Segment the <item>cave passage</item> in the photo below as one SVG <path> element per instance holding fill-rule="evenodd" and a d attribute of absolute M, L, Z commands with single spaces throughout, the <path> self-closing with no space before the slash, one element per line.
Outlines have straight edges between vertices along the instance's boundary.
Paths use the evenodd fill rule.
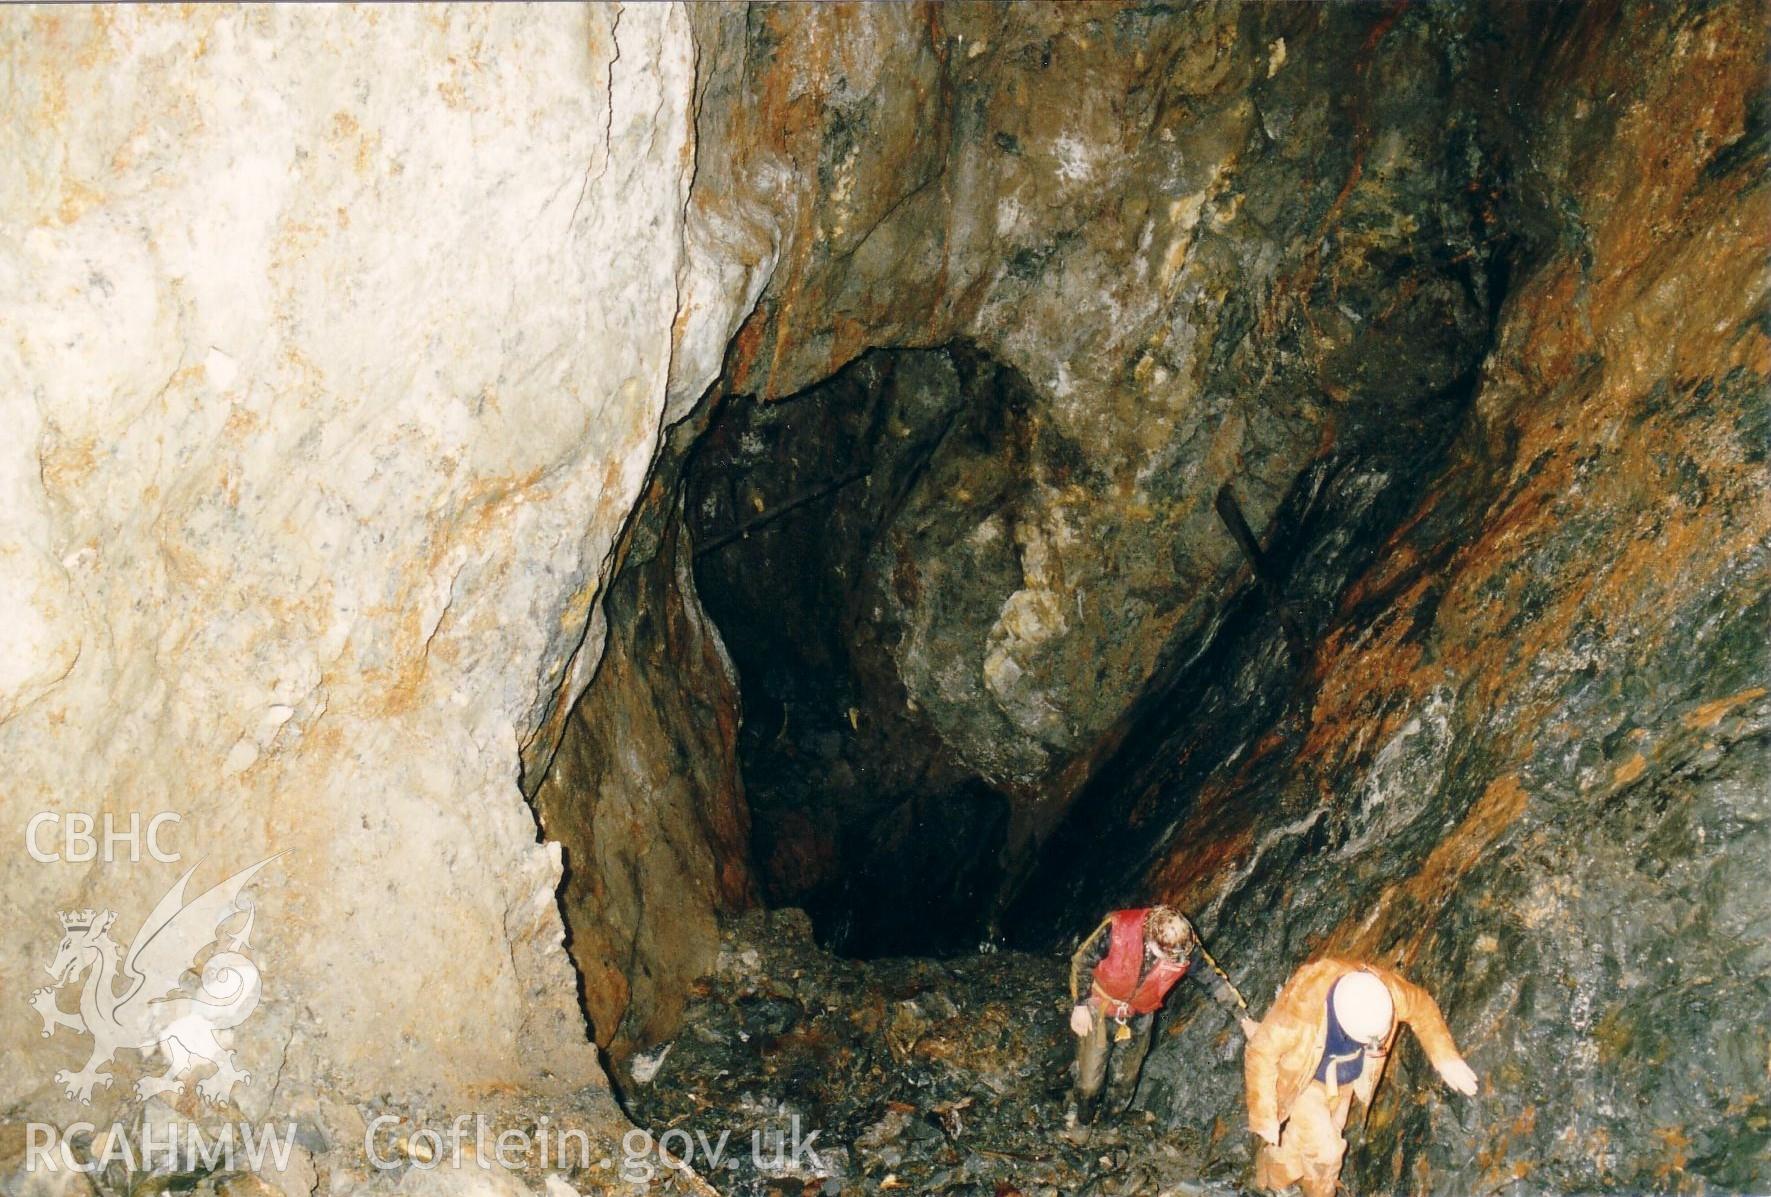
<path fill-rule="evenodd" d="M 935 349 L 874 352 L 809 390 L 773 403 L 728 399 L 695 446 L 684 474 L 697 590 L 736 664 L 743 712 L 737 755 L 752 824 L 752 855 L 766 903 L 807 909 L 824 946 L 857 957 L 963 953 L 1000 940 L 1041 947 L 1087 928 L 1098 910 L 1135 897 L 1136 880 L 1159 857 L 1202 780 L 1273 723 L 1334 615 L 1339 596 L 1434 476 L 1469 404 L 1473 374 L 1395 418 L 1354 425 L 1291 483 L 1203 626 L 1162 646 L 1157 666 L 1101 752 L 1076 751 L 1046 768 L 1049 777 L 1080 760 L 1087 780 L 1056 802 L 973 748 L 1001 730 L 990 683 L 952 667 L 936 688 L 948 719 L 937 725 L 903 679 L 968 648 L 1026 579 L 1010 530 L 1049 457 L 1065 462 L 1064 481 L 1102 486 L 1079 447 L 1043 438 L 1026 381 L 969 345 Z M 1232 479 L 1220 490 L 1224 536 L 1243 518 Z"/>
<path fill-rule="evenodd" d="M 1010 326 L 924 348 L 877 348 L 791 395 L 756 395 L 735 363 L 660 469 L 680 491 L 695 592 L 734 662 L 742 712 L 735 750 L 756 883 L 765 904 L 806 908 L 823 945 L 858 957 L 971 951 L 981 944 L 1054 945 L 1142 891 L 1210 778 L 1310 698 L 1309 675 L 1322 642 L 1356 624 L 1340 603 L 1441 479 L 1456 477 L 1482 502 L 1473 401 L 1513 284 L 1560 241 L 1538 182 L 1519 185 L 1521 130 L 1496 77 L 1518 85 L 1491 29 L 1409 18 L 1388 82 L 1322 96 L 1315 67 L 1277 75 L 1259 90 L 1262 123 L 1216 107 L 1195 153 L 1242 135 L 1234 188 L 1185 241 L 1188 282 L 1167 312 L 1132 293 L 1112 299 L 1155 318 L 1148 333 L 1107 362 L 1063 354 Z M 1086 308 L 1099 298 L 1066 290 L 1093 253 L 1080 230 L 1008 261 L 998 277 L 1031 295 L 1050 287 Z M 1387 23 L 1350 19 L 1317 28 L 1309 60 L 1322 68 L 1390 36 Z M 1175 101 L 1177 128 L 1201 117 L 1195 103 Z M 1285 129 L 1326 139 L 1311 158 Z M 1054 320 L 1038 336 L 1061 345 L 1069 330 Z M 1048 363 L 1037 381 L 1013 360 Z M 1150 211 L 1142 192 L 1120 215 Z"/>
<path fill-rule="evenodd" d="M 1011 510 L 1026 479 L 1029 427 L 1025 382 L 972 349 L 871 353 L 826 382 L 778 403 L 728 400 L 694 450 L 685 477 L 698 592 L 738 667 L 743 717 L 737 752 L 753 826 L 753 858 L 769 905 L 803 907 L 813 916 L 821 941 L 839 952 L 868 956 L 963 952 L 985 940 L 1000 893 L 1012 797 L 951 752 L 897 676 L 896 655 L 953 651 L 887 612 L 926 585 L 944 618 L 989 621 L 991 595 L 1015 588 L 1017 562 L 1001 553 L 970 577 L 924 571 L 921 558 Z"/>
<path fill-rule="evenodd" d="M 822 1119 L 872 1185 L 987 1193 L 1007 1170 L 1039 1192 L 1242 1191 L 1250 1183 L 1241 1038 L 1302 964 L 1328 956 L 1393 970 L 1430 992 L 1481 1087 L 1471 1095 L 1405 1036 L 1346 1175 L 1364 1191 L 1500 1193 L 1525 1177 L 1551 1191 L 1752 1191 L 1771 1139 L 1763 1085 L 1771 960 L 1766 944 L 1768 604 L 1764 278 L 1747 270 L 1740 209 L 1765 204 L 1765 103 L 1726 92 L 1680 159 L 1630 115 L 1685 94 L 1654 55 L 1728 42 L 1722 8 L 1663 38 L 1602 7 L 1242 9 L 1238 64 L 1193 92 L 1140 72 L 1200 51 L 1163 11 L 1126 10 L 1075 43 L 1147 49 L 1120 110 L 1146 123 L 1088 205 L 1043 209 L 1061 228 L 1009 253 L 998 246 L 938 320 L 915 285 L 844 276 L 882 261 L 945 280 L 951 245 L 977 233 L 940 204 L 1023 221 L 1026 193 L 950 194 L 1021 170 L 1036 129 L 978 131 L 1002 96 L 1043 95 L 1062 36 L 1033 36 L 992 64 L 999 86 L 941 59 L 953 154 L 875 204 L 860 242 L 811 254 L 789 293 L 761 299 L 712 387 L 669 435 L 618 556 L 605 653 L 536 798 L 546 835 L 565 845 L 565 908 L 590 1022 L 636 1119 L 678 1126 L 717 1108 Z M 1092 1151 L 1057 1146 L 1073 1043 L 1065 1020 L 1070 950 L 1109 912 L 1160 901 L 1188 912 L 1246 1007 L 1231 1013 L 1183 986 L 1159 1015 L 1128 1118 Z M 834 115 L 819 150 L 854 145 L 864 118 Z M 1731 287 L 1699 284 L 1693 262 L 1727 274 Z M 758 61 L 777 52 L 767 29 L 751 31 Z"/>

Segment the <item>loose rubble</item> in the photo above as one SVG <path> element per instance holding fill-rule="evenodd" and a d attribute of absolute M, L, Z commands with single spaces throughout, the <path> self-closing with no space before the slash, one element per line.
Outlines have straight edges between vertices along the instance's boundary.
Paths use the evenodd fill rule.
<path fill-rule="evenodd" d="M 1067 1135 L 1063 1124 L 1071 1046 L 1065 1022 L 1067 963 L 1062 957 L 991 951 L 943 960 L 916 958 L 859 961 L 835 957 L 817 948 L 803 912 L 784 910 L 747 916 L 727 928 L 715 974 L 702 980 L 667 1054 L 647 1056 L 645 1084 L 618 1068 L 632 1120 L 660 1142 L 693 1145 L 695 1167 L 729 1197 L 804 1197 L 867 1193 L 1026 1195 L 1235 1193 L 1248 1156 L 1239 1125 L 1161 1131 L 1153 1115 L 1135 1107 L 1122 1121 Z M 1227 1052 L 1241 1051 L 1233 1028 L 1223 1038 Z M 1171 1000 L 1185 1004 L 1198 999 L 1184 987 Z"/>

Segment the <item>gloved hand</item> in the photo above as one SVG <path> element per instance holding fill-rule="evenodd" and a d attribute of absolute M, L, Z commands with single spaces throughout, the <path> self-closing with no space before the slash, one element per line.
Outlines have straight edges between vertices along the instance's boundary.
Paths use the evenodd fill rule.
<path fill-rule="evenodd" d="M 1079 1037 L 1085 1037 L 1091 1032 L 1093 1025 L 1093 1016 L 1089 1006 L 1085 1003 L 1076 1005 L 1071 1011 L 1070 1020 L 1070 1029 Z"/>
<path fill-rule="evenodd" d="M 1439 1070 L 1442 1078 L 1448 1086 L 1467 1096 L 1473 1096 L 1478 1091 L 1478 1077 L 1467 1063 L 1460 1058 L 1447 1063 Z"/>

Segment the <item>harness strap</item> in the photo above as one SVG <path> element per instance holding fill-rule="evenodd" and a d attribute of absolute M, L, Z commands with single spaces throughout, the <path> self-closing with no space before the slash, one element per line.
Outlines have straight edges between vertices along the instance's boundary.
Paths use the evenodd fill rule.
<path fill-rule="evenodd" d="M 1091 983 L 1091 993 L 1100 999 L 1104 1008 L 1103 1013 L 1122 1023 L 1132 1016 L 1133 1012 L 1129 1003 L 1113 997 L 1104 990 L 1097 980 Z"/>

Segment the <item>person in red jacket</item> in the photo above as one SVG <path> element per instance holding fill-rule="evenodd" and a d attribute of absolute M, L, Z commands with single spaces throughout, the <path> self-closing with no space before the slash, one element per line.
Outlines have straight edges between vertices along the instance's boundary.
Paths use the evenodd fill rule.
<path fill-rule="evenodd" d="M 1093 1122 L 1101 1111 L 1104 1085 L 1106 1114 L 1116 1118 L 1129 1107 L 1149 1045 L 1154 1017 L 1172 987 L 1184 976 L 1190 976 L 1237 1016 L 1246 1037 L 1256 1027 L 1236 989 L 1205 953 L 1190 921 L 1174 909 L 1159 905 L 1113 912 L 1083 941 L 1072 959 L 1070 986 L 1072 1032 L 1077 1036 L 1073 1097 L 1065 1118 L 1067 1127 Z M 1087 995 L 1081 991 L 1085 973 L 1089 979 Z"/>

